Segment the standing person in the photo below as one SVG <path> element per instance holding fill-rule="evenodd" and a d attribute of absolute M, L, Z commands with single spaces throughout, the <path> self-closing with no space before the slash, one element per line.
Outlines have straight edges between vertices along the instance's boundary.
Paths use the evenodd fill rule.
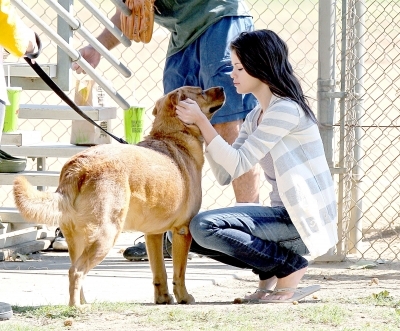
<path fill-rule="evenodd" d="M 178 117 L 185 123 L 198 125 L 206 142 L 206 156 L 219 183 L 224 186 L 259 163 L 271 188 L 270 197 L 272 206 L 240 206 L 207 211 L 200 213 L 191 220 L 190 230 L 194 240 L 191 250 L 232 265 L 253 270 L 259 277 L 259 290 L 246 298 L 263 302 L 289 302 L 300 299 L 319 289 L 319 285 L 296 290 L 307 269 L 308 262 L 302 255 L 309 253 L 315 257 L 324 254 L 338 242 L 337 232 L 336 205 L 333 181 L 326 159 L 316 119 L 306 100 L 299 82 L 295 76 L 288 58 L 288 47 L 279 36 L 270 30 L 259 30 L 242 34 L 231 43 L 231 57 L 234 68 L 231 76 L 238 93 L 252 93 L 260 103 L 247 116 L 236 140 L 231 147 L 209 123 L 193 100 L 181 101 L 176 108 Z"/>
<path fill-rule="evenodd" d="M 251 15 L 244 0 L 199 0 L 177 1 L 156 0 L 154 4 L 155 8 L 155 22 L 169 30 L 171 34 L 167 52 L 163 76 L 164 94 L 185 85 L 199 86 L 204 89 L 216 86 L 223 86 L 227 99 L 225 104 L 213 118 L 211 122 L 218 133 L 231 145 L 237 137 L 245 116 L 256 106 L 256 100 L 252 95 L 238 94 L 235 89 L 229 76 L 232 70 L 232 65 L 230 60 L 229 43 L 243 31 L 252 31 L 254 27 Z M 255 169 L 250 169 L 247 173 L 238 178 L 232 183 L 237 203 L 259 203 L 259 172 Z M 146 250 L 143 242 L 125 250 L 124 255 L 128 260 L 147 258 Z M 81 55 L 94 67 L 98 65 L 101 55 L 90 45 L 80 50 Z M 108 49 L 114 48 L 120 43 L 106 28 L 97 39 Z M 111 20 L 120 29 L 120 12 L 118 8 Z M 78 74 L 84 71 L 75 62 L 72 67 Z"/>
<path fill-rule="evenodd" d="M 40 49 L 40 40 L 33 30 L 27 27 L 20 19 L 16 13 L 15 8 L 11 6 L 9 0 L 0 0 L 0 79 L 0 134 L 2 135 L 5 113 L 5 107 L 9 101 L 8 99 L 3 67 L 3 47 L 10 53 L 18 57 L 27 56 L 35 58 L 39 55 Z M 18 163 L 22 159 L 15 158 L 0 150 L 0 169 L 5 168 L 12 170 L 12 162 Z M 0 321 L 10 319 L 13 314 L 12 308 L 8 303 L 0 302 Z"/>

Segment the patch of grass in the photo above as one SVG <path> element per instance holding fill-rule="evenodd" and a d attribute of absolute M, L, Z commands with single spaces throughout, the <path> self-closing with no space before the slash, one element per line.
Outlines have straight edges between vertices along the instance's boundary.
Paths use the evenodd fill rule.
<path fill-rule="evenodd" d="M 340 306 L 331 304 L 329 305 L 325 304 L 323 305 L 317 305 L 308 307 L 301 312 L 302 318 L 308 319 L 310 324 L 319 324 L 335 326 L 342 324 L 345 319 L 349 316 L 348 311 L 344 309 Z"/>
<path fill-rule="evenodd" d="M 378 293 L 374 293 L 371 295 L 365 298 L 360 299 L 360 302 L 367 304 L 371 304 L 377 306 L 386 306 L 395 308 L 396 311 L 400 313 L 400 301 L 392 296 L 390 296 L 390 292 L 386 290 L 385 290 Z"/>
<path fill-rule="evenodd" d="M 11 322 L 9 325 L 8 321 L 6 325 L 4 321 L 0 325 L 0 331 L 42 331 L 44 327 L 40 326 L 41 327 L 33 326 L 28 324 L 24 325 L 21 325 L 19 322 L 18 324 Z M 48 328 L 45 330 L 56 330 L 56 328 Z"/>
<path fill-rule="evenodd" d="M 237 305 L 229 304 L 191 305 L 187 306 L 175 305 L 163 305 L 99 302 L 92 304 L 91 308 L 83 311 L 65 306 L 19 307 L 14 308 L 14 318 L 4 324 L 0 323 L 0 331 L 77 330 L 93 331 L 118 329 L 131 329 L 155 331 L 163 330 L 208 331 L 257 331 L 266 329 L 285 331 L 307 331 L 311 330 L 328 331 L 335 329 L 346 331 L 392 331 L 400 329 L 400 316 L 395 309 L 386 305 L 376 305 L 377 302 L 387 303 L 389 297 L 383 294 L 372 298 L 368 305 L 360 302 L 351 304 L 327 303 L 301 303 L 297 305 L 275 304 L 247 304 Z M 65 324 L 70 320 L 72 326 Z"/>
<path fill-rule="evenodd" d="M 27 318 L 41 318 L 43 317 L 51 319 L 64 318 L 75 318 L 80 312 L 76 308 L 63 305 L 55 306 L 46 306 L 34 307 L 30 306 L 24 307 L 20 307 L 16 306 L 12 307 L 14 314 L 18 314 L 22 315 Z"/>

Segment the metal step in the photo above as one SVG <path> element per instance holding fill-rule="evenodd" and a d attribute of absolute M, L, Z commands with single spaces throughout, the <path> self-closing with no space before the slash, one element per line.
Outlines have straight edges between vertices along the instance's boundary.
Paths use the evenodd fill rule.
<path fill-rule="evenodd" d="M 26 222 L 21 215 L 17 209 L 12 207 L 0 207 L 0 219 L 1 219 L 3 223 L 22 223 L 26 224 Z"/>
<path fill-rule="evenodd" d="M 26 104 L 21 104 L 19 110 L 18 117 L 22 119 L 43 119 L 66 120 L 86 120 L 73 109 L 66 105 L 48 105 Z M 115 119 L 117 116 L 117 107 L 85 106 L 78 107 L 89 117 L 95 121 L 102 121 L 111 119 Z"/>
<path fill-rule="evenodd" d="M 24 172 L 12 173 L 0 173 L 0 185 L 12 185 L 15 178 L 16 177 L 21 175 L 27 178 L 28 181 L 34 186 L 46 186 L 57 187 L 59 182 L 59 177 L 60 173 L 57 171 L 22 171 Z"/>
<path fill-rule="evenodd" d="M 39 143 L 42 141 L 42 135 L 40 131 L 26 131 L 19 130 L 12 132 L 2 133 L 1 141 L 2 145 L 13 145 L 17 146 L 34 144 Z"/>
<path fill-rule="evenodd" d="M 78 153 L 88 148 L 88 146 L 79 146 L 71 144 L 59 143 L 49 143 L 41 142 L 41 143 L 24 146 L 20 146 L 4 145 L 2 143 L 1 149 L 9 154 L 13 156 L 18 156 L 33 157 L 37 158 L 42 157 L 65 158 L 69 158 Z"/>

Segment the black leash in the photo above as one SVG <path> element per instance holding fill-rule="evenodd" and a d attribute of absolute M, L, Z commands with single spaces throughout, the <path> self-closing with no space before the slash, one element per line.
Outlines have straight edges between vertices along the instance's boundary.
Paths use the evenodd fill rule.
<path fill-rule="evenodd" d="M 32 68 L 43 80 L 62 100 L 73 109 L 80 115 L 85 119 L 119 142 L 125 144 L 129 144 L 121 138 L 115 136 L 103 128 L 95 122 L 82 111 L 58 86 L 43 70 L 35 61 L 32 62 L 31 58 L 27 57 L 23 57 L 26 61 Z"/>

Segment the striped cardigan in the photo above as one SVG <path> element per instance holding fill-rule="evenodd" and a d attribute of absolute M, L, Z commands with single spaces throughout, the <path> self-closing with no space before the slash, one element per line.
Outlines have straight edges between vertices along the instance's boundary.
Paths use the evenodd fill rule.
<path fill-rule="evenodd" d="M 234 144 L 230 146 L 220 135 L 213 139 L 206 149 L 206 155 L 217 181 L 222 185 L 226 185 L 249 170 L 270 152 L 274 165 L 278 190 L 283 203 L 292 221 L 312 256 L 316 257 L 325 253 L 338 242 L 336 202 L 333 181 L 326 160 L 322 143 L 317 125 L 308 117 L 298 104 L 288 99 L 283 99 L 273 96 L 260 124 L 254 131 L 251 124 L 260 113 L 259 105 L 249 113 Z"/>

